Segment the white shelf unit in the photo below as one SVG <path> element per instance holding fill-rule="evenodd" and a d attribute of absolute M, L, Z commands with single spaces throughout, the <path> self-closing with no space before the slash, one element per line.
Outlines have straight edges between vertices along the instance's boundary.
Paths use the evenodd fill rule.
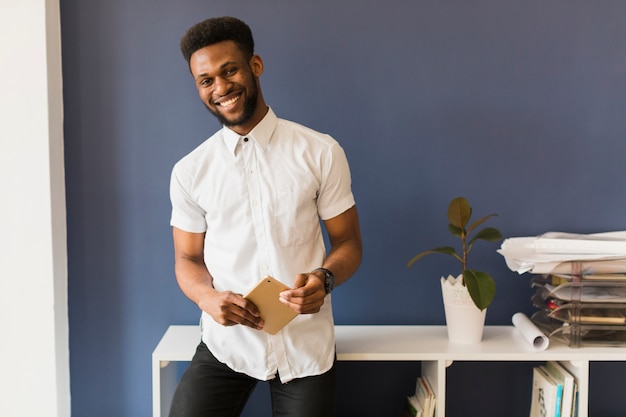
<path fill-rule="evenodd" d="M 626 347 L 592 347 L 572 348 L 560 343 L 551 342 L 549 348 L 543 351 L 535 351 L 513 326 L 486 326 L 482 343 L 470 345 L 461 345 L 448 342 L 445 326 L 365 325 L 336 325 L 337 359 L 341 361 L 421 361 L 422 373 L 429 377 L 437 396 L 436 417 L 445 417 L 446 389 L 446 369 L 456 361 L 487 362 L 491 361 L 538 362 L 553 360 L 560 361 L 577 377 L 579 389 L 579 417 L 588 417 L 589 363 L 595 361 L 626 361 Z M 153 398 L 153 417 L 166 416 L 177 381 L 177 371 L 175 363 L 190 361 L 200 340 L 199 326 L 178 325 L 169 327 L 152 354 Z"/>

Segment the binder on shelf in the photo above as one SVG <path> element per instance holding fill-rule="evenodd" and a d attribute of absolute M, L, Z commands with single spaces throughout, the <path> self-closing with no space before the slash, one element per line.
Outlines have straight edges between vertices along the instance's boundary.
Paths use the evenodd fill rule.
<path fill-rule="evenodd" d="M 403 414 L 403 417 L 424 417 L 422 407 L 415 395 L 406 397 L 405 406 Z"/>
<path fill-rule="evenodd" d="M 537 366 L 533 368 L 533 380 L 531 404 L 529 417 L 561 417 L 562 390 L 562 386 L 549 375 L 544 366 Z"/>
<path fill-rule="evenodd" d="M 427 377 L 425 376 L 420 376 L 417 381 L 416 386 L 416 395 L 418 399 L 422 402 L 425 417 L 433 417 L 435 408 L 436 398 L 433 390 Z"/>
<path fill-rule="evenodd" d="M 562 365 L 555 361 L 548 361 L 545 366 L 548 373 L 553 379 L 562 385 L 561 417 L 573 417 L 574 400 L 575 380 L 574 376 L 567 371 Z"/>

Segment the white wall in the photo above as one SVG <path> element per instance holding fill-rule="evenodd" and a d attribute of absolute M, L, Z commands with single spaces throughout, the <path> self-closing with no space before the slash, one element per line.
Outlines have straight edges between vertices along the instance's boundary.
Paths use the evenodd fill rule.
<path fill-rule="evenodd" d="M 0 416 L 70 416 L 69 352 L 68 343 L 67 283 L 65 200 L 63 152 L 63 116 L 59 0 L 0 0 L 0 223 L 0 358 Z"/>

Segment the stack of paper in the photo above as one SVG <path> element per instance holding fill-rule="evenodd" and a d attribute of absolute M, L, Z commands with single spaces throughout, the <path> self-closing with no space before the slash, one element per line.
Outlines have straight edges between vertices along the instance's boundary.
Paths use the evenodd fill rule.
<path fill-rule="evenodd" d="M 507 266 L 512 270 L 522 274 L 528 272 L 536 274 L 572 273 L 572 262 L 578 262 L 584 270 L 579 272 L 586 274 L 613 274 L 626 272 L 626 231 L 611 232 L 586 235 L 554 232 L 547 233 L 536 237 L 522 237 L 505 239 L 497 252 L 504 256 Z"/>
<path fill-rule="evenodd" d="M 552 232 L 535 237 L 506 238 L 498 252 L 505 257 L 508 268 L 521 274 L 529 272 L 534 275 L 531 279 L 531 287 L 536 288 L 530 302 L 538 309 L 530 318 L 536 328 L 551 339 L 556 339 L 575 347 L 583 345 L 620 346 L 626 345 L 626 230 L 588 235 Z M 526 340 L 541 341 L 541 335 Z"/>

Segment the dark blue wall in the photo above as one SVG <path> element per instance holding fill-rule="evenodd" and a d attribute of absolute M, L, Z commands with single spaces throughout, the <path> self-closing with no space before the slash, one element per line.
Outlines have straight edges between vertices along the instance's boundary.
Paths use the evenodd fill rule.
<path fill-rule="evenodd" d="M 196 324 L 199 312 L 178 290 L 173 274 L 168 187 L 171 165 L 220 127 L 200 103 L 177 43 L 187 27 L 208 16 L 235 15 L 251 24 L 266 70 L 261 80 L 266 98 L 277 114 L 331 134 L 343 144 L 351 164 L 365 247 L 363 264 L 354 278 L 334 293 L 335 317 L 338 324 L 443 324 L 438 276 L 458 270 L 451 260 L 433 257 L 407 271 L 405 264 L 415 252 L 449 242 L 445 212 L 449 199 L 460 194 L 469 198 L 477 215 L 499 213 L 494 223 L 507 237 L 533 235 L 553 230 L 585 233 L 626 229 L 626 194 L 623 189 L 626 124 L 626 5 L 623 1 L 553 0 L 506 1 L 398 0 L 235 1 L 61 0 L 62 20 L 66 145 L 72 410 L 75 417 L 146 417 L 151 415 L 150 355 L 168 324 Z M 339 368 L 342 391 L 338 416 L 399 415 L 402 399 L 412 388 L 420 365 L 400 363 L 343 363 Z M 488 387 L 488 393 L 507 391 L 502 378 L 525 381 L 479 414 L 526 416 L 529 364 L 474 365 L 458 364 L 452 366 L 447 416 L 468 415 L 462 388 Z M 509 271 L 491 243 L 474 250 L 473 266 L 495 274 L 499 293 L 487 316 L 487 324 L 509 324 L 513 312 L 530 310 L 528 278 Z M 623 386 L 625 365 L 610 363 L 592 367 L 591 416 L 613 415 L 626 409 L 625 400 L 610 387 Z M 262 387 L 246 412 L 246 416 L 270 416 Z"/>

